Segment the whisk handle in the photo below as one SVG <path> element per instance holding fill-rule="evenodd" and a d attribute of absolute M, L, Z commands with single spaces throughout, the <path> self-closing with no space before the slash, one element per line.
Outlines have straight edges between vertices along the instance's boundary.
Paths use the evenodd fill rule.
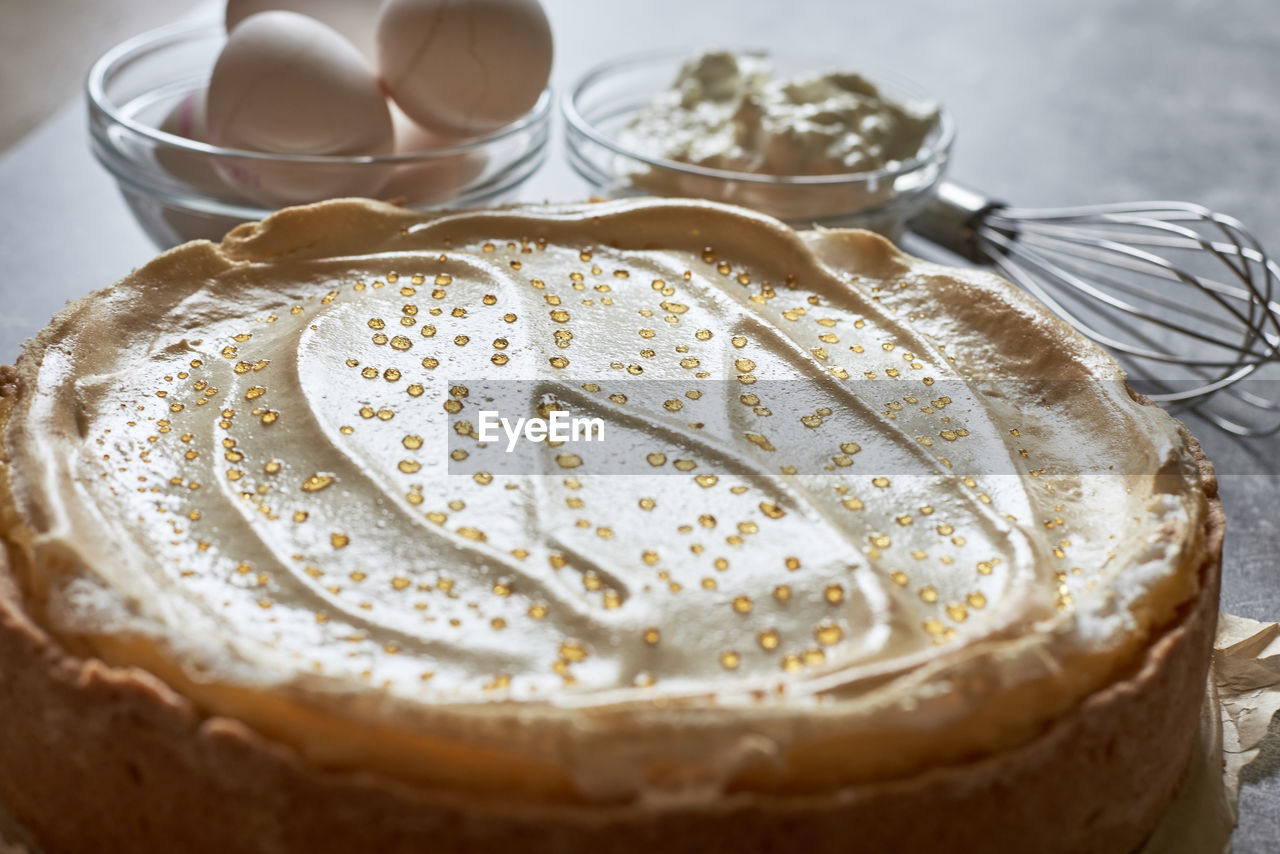
<path fill-rule="evenodd" d="M 912 231 L 933 243 L 975 262 L 985 263 L 989 260 L 980 250 L 974 238 L 976 230 L 987 213 L 1005 205 L 975 190 L 954 182 L 946 181 L 938 186 L 934 197 L 908 225 Z"/>

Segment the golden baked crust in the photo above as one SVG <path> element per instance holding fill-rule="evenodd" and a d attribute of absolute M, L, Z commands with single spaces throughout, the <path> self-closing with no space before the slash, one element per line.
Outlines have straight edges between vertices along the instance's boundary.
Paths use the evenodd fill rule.
<path fill-rule="evenodd" d="M 1191 439 L 1210 513 L 1198 594 L 1174 623 L 1155 636 L 1135 672 L 1089 698 L 1041 734 L 1018 747 L 906 779 L 861 785 L 818 796 L 782 797 L 742 794 L 667 809 L 655 806 L 518 806 L 414 788 L 369 774 L 335 773 L 308 764 L 287 748 L 260 736 L 235 719 L 208 716 L 153 675 L 136 668 L 113 668 L 69 653 L 28 616 L 0 551 L 0 696 L 6 726 L 0 727 L 0 798 L 48 852 L 135 850 L 318 852 L 362 850 L 571 851 L 763 851 L 774 850 L 907 852 L 938 848 L 956 851 L 1129 852 L 1148 834 L 1179 784 L 1193 740 L 1215 628 L 1224 519 L 1212 467 Z"/>

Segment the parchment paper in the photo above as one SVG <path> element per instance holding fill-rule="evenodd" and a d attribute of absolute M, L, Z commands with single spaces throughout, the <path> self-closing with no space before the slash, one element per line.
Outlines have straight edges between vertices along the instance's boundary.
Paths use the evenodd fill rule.
<path fill-rule="evenodd" d="M 1231 851 L 1231 834 L 1236 822 L 1241 772 L 1258 756 L 1268 739 L 1271 720 L 1280 707 L 1280 623 L 1258 621 L 1223 613 L 1219 615 L 1218 629 L 1199 735 L 1187 779 L 1155 832 L 1138 854 L 1201 854 Z M 1280 739 L 1279 728 L 1269 738 Z"/>

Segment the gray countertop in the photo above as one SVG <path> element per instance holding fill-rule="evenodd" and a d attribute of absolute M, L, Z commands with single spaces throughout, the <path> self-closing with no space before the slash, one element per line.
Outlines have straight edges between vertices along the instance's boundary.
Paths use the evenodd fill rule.
<path fill-rule="evenodd" d="M 736 0 L 648 0 L 629 3 L 546 0 L 559 48 L 553 82 L 561 91 L 587 67 L 619 55 L 656 46 L 757 45 L 846 57 L 849 65 L 891 69 L 911 78 L 949 104 L 960 128 L 950 174 L 1000 197 L 1035 207 L 1159 197 L 1192 200 L 1238 216 L 1274 251 L 1280 251 L 1280 9 L 1275 0 L 1076 0 L 1065 2 L 901 0 L 897 3 Z M 155 254 L 103 171 L 89 155 L 83 105 L 77 100 L 0 158 L 0 361 L 8 361 L 65 301 L 115 280 Z M 1218 467 L 1229 522 L 1222 608 L 1255 619 L 1280 620 L 1280 439 L 1235 440 L 1190 414 L 1185 419 Z M 1280 851 L 1280 756 L 1266 756 L 1246 773 L 1235 850 L 1244 854 Z M 524 200 L 581 198 L 587 188 L 565 165 L 558 132 L 549 161 L 520 193 Z"/>

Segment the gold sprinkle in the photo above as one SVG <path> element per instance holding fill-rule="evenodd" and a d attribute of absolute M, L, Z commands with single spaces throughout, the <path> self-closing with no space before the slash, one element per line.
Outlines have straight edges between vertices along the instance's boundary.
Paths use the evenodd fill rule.
<path fill-rule="evenodd" d="M 740 657 L 737 652 L 730 651 L 722 652 L 719 658 L 721 665 L 728 670 L 734 670 L 738 668 L 740 664 Z"/>
<path fill-rule="evenodd" d="M 826 657 L 822 649 L 809 649 L 804 651 L 803 658 L 805 664 L 815 666 L 824 662 Z"/>
<path fill-rule="evenodd" d="M 752 609 L 753 603 L 749 597 L 741 595 L 734 598 L 732 605 L 733 609 L 738 613 L 743 614 L 749 613 Z"/>
<path fill-rule="evenodd" d="M 340 549 L 346 547 L 350 542 L 350 537 L 345 534 L 336 532 L 331 534 L 330 538 L 332 547 L 336 549 Z"/>
<path fill-rule="evenodd" d="M 785 510 L 777 505 L 769 502 L 760 502 L 759 507 L 762 512 L 771 519 L 779 519 L 786 515 Z"/>
<path fill-rule="evenodd" d="M 774 650 L 779 646 L 781 638 L 779 632 L 775 629 L 769 629 L 759 633 L 758 638 L 758 642 L 761 647 L 768 651 Z"/>
<path fill-rule="evenodd" d="M 560 644 L 559 651 L 560 657 L 567 662 L 580 662 L 586 659 L 589 655 L 588 651 L 584 645 L 576 641 L 566 641 Z"/>
<path fill-rule="evenodd" d="M 821 644 L 825 646 L 831 646 L 836 644 L 843 639 L 843 631 L 839 625 L 829 622 L 822 622 L 815 628 L 814 635 L 815 639 Z"/>
<path fill-rule="evenodd" d="M 335 479 L 332 475 L 317 473 L 305 479 L 301 486 L 302 491 L 312 493 L 320 491 L 331 485 Z"/>

